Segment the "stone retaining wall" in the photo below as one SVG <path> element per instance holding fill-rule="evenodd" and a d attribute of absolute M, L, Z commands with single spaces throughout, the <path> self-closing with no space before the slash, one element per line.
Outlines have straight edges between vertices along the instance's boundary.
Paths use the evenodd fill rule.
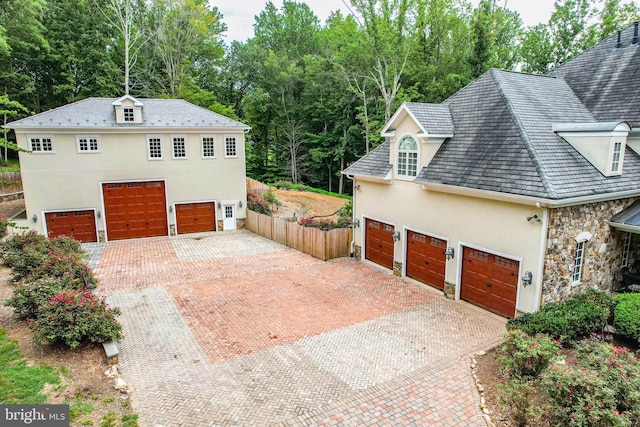
<path fill-rule="evenodd" d="M 14 192 L 16 193 L 4 194 L 0 194 L 0 202 L 6 202 L 21 199 L 25 198 L 23 192 Z"/>
<path fill-rule="evenodd" d="M 609 219 L 634 203 L 638 198 L 626 199 L 561 208 L 550 209 L 543 281 L 542 303 L 546 304 L 563 300 L 569 296 L 592 288 L 609 291 L 616 287 L 621 279 L 622 256 L 625 233 L 617 231 L 609 226 Z M 582 232 L 590 232 L 593 236 L 585 245 L 581 282 L 572 283 L 572 277 L 576 248 L 575 238 Z"/>

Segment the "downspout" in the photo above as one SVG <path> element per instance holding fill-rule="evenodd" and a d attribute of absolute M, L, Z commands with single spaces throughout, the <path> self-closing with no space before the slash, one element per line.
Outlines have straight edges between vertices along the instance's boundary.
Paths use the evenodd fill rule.
<path fill-rule="evenodd" d="M 355 211 L 356 203 L 356 181 L 353 175 L 347 175 L 347 179 L 348 178 L 352 180 L 352 228 L 352 239 L 350 245 L 350 252 L 352 257 L 354 253 L 355 243 L 355 232 L 356 232 L 355 228 L 356 210 Z"/>
<path fill-rule="evenodd" d="M 541 308 L 541 304 L 543 280 L 545 261 L 548 228 L 549 222 L 549 208 L 543 208 L 542 225 L 540 236 L 540 244 L 538 262 L 538 271 L 536 277 L 536 302 L 535 311 L 537 311 Z"/>

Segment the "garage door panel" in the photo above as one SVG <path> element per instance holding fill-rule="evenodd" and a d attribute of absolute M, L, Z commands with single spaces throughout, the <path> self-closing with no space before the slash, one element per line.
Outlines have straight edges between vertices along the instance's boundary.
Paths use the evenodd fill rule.
<path fill-rule="evenodd" d="M 394 245 L 393 237 L 394 226 L 376 220 L 366 219 L 365 242 L 365 258 L 383 266 L 392 269 L 393 267 Z"/>
<path fill-rule="evenodd" d="M 147 237 L 163 236 L 168 234 L 164 181 L 150 182 L 115 183 L 103 184 L 104 204 L 108 239 L 113 240 Z"/>
<path fill-rule="evenodd" d="M 488 310 L 507 317 L 513 317 L 515 313 L 519 267 L 518 261 L 478 250 L 464 247 L 463 252 L 463 263 L 460 294 L 461 298 Z"/>
<path fill-rule="evenodd" d="M 406 252 L 407 260 L 406 275 L 441 290 L 444 290 L 444 283 L 446 264 L 446 256 L 444 253 L 446 249 L 446 241 L 412 231 L 407 232 L 407 248 Z"/>
<path fill-rule="evenodd" d="M 45 218 L 48 236 L 53 237 L 64 235 L 70 236 L 82 242 L 97 242 L 97 236 L 95 218 L 95 214 L 93 210 L 84 210 L 80 211 L 54 212 L 44 214 Z"/>
<path fill-rule="evenodd" d="M 176 216 L 177 230 L 179 234 L 214 231 L 216 230 L 215 204 L 212 202 L 204 202 L 200 203 L 192 203 L 176 204 Z"/>

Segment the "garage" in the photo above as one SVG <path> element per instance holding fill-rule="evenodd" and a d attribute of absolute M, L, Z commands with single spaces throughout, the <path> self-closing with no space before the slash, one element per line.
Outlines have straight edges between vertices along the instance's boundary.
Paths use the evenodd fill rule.
<path fill-rule="evenodd" d="M 215 231 L 216 227 L 215 206 L 214 202 L 205 202 L 203 203 L 183 203 L 175 205 L 177 232 L 178 234 L 195 233 L 200 232 Z"/>
<path fill-rule="evenodd" d="M 376 220 L 366 219 L 365 242 L 365 258 L 380 265 L 391 269 L 393 268 L 394 248 L 393 234 L 394 232 L 394 226 Z"/>
<path fill-rule="evenodd" d="M 514 260 L 471 248 L 463 247 L 463 260 L 460 298 L 495 313 L 512 319 L 515 315 L 519 267 L 519 262 Z"/>
<path fill-rule="evenodd" d="M 97 237 L 95 215 L 94 210 L 79 210 L 77 211 L 51 212 L 45 214 L 45 219 L 48 237 L 55 237 L 65 235 L 70 236 L 79 241 L 84 243 L 91 242 L 97 242 Z"/>
<path fill-rule="evenodd" d="M 108 240 L 118 240 L 136 238 L 162 236 L 168 235 L 166 206 L 165 186 L 163 181 L 151 181 L 149 182 L 107 183 L 103 185 L 103 191 L 107 236 Z"/>
<path fill-rule="evenodd" d="M 446 240 L 440 239 L 420 233 L 408 230 L 407 235 L 406 260 L 406 275 L 421 282 L 440 290 L 444 289 L 445 272 L 446 262 Z"/>

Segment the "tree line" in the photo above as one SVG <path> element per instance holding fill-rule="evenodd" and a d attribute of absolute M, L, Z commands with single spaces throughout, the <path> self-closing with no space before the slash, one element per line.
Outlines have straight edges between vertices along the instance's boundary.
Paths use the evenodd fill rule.
<path fill-rule="evenodd" d="M 340 170 L 381 143 L 380 130 L 402 101 L 439 103 L 492 67 L 543 74 L 639 18 L 640 8 L 631 0 L 558 0 L 549 22 L 525 29 L 519 14 L 509 9 L 507 0 L 481 0 L 476 7 L 466 0 L 344 0 L 352 13 L 345 15 L 336 10 L 323 24 L 305 3 L 285 0 L 280 8 L 270 1 L 255 18 L 254 36 L 244 42 L 224 43 L 226 25 L 220 11 L 206 0 L 7 0 L 0 3 L 0 106 L 4 122 L 89 97 L 118 97 L 126 93 L 141 97 L 180 98 L 239 120 L 253 127 L 247 138 L 247 169 L 250 176 L 268 182 L 284 179 L 343 193 L 346 186 Z"/>

